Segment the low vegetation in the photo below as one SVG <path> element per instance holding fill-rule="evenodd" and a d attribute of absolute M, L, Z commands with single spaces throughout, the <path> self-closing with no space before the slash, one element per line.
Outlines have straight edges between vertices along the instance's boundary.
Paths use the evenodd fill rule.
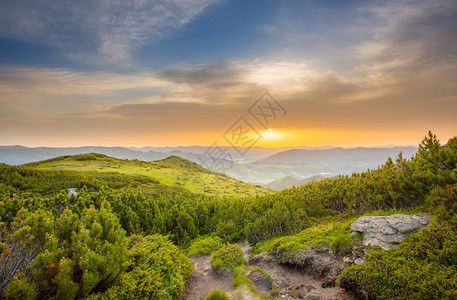
<path fill-rule="evenodd" d="M 224 243 L 222 239 L 216 236 L 212 237 L 211 236 L 209 236 L 204 237 L 200 237 L 192 241 L 192 242 L 188 248 L 188 254 L 186 255 L 190 256 L 200 254 L 209 254 L 223 246 Z"/>
<path fill-rule="evenodd" d="M 213 290 L 209 296 L 204 299 L 206 300 L 230 300 L 230 299 L 225 291 L 223 290 L 215 289 L 217 290 Z"/>
<path fill-rule="evenodd" d="M 392 299 L 396 288 L 403 288 L 400 297 L 429 298 L 432 293 L 444 299 L 454 299 L 457 289 L 455 268 L 456 264 L 457 206 L 457 138 L 453 138 L 445 145 L 441 145 L 436 137 L 430 133 L 422 141 L 416 156 L 407 161 L 400 155 L 377 169 L 358 174 L 319 181 L 273 194 L 251 197 L 220 198 L 198 193 L 147 174 L 171 169 L 167 165 L 157 166 L 137 161 L 122 161 L 121 172 L 116 173 L 113 159 L 98 155 L 60 158 L 28 166 L 10 166 L 0 163 L 0 293 L 3 298 L 14 297 L 30 299 L 70 299 L 88 297 L 99 299 L 133 298 L 178 299 L 193 265 L 185 254 L 212 253 L 213 267 L 235 269 L 238 276 L 245 276 L 243 253 L 237 245 L 227 244 L 246 239 L 257 244 L 256 251 L 274 252 L 285 261 L 300 264 L 298 253 L 310 245 L 329 248 L 336 253 L 348 253 L 358 238 L 350 234 L 349 224 L 361 215 L 378 211 L 424 211 L 433 213 L 435 217 L 431 227 L 411 237 L 397 250 L 382 251 L 378 249 L 371 250 L 364 264 L 346 269 L 340 280 L 343 286 L 366 294 Z M 179 172 L 197 172 L 199 167 L 183 163 Z M 78 196 L 68 196 L 65 189 L 78 187 Z M 250 192 L 239 191 L 240 195 L 249 196 Z"/>
<path fill-rule="evenodd" d="M 341 222 L 333 222 L 323 225 L 316 226 L 308 228 L 295 235 L 275 238 L 257 244 L 253 250 L 254 253 L 266 252 L 270 254 L 274 253 L 280 261 L 303 265 L 301 253 L 311 246 L 316 247 L 325 247 L 329 248 L 336 253 L 346 254 L 352 252 L 352 247 L 361 241 L 361 235 L 353 235 L 350 226 L 357 218 L 352 218 Z"/>
<path fill-rule="evenodd" d="M 92 153 L 70 156 L 63 156 L 39 162 L 26 164 L 25 166 L 48 170 L 96 171 L 102 173 L 124 174 L 137 176 L 140 175 L 168 187 L 174 188 L 183 189 L 189 192 L 207 195 L 227 197 L 239 197 L 271 194 L 273 192 L 269 189 L 248 184 L 228 177 L 222 174 L 212 172 L 191 161 L 175 156 L 170 157 L 159 161 L 147 162 L 136 160 L 129 160 L 113 158 L 101 154 Z"/>
<path fill-rule="evenodd" d="M 429 196 L 429 203 L 436 206 L 435 217 L 431 225 L 418 233 L 410 236 L 401 244 L 399 249 L 393 249 L 386 251 L 379 248 L 371 249 L 367 255 L 365 264 L 348 267 L 339 278 L 342 286 L 352 290 L 358 294 L 387 299 L 457 299 L 457 293 L 457 204 L 457 185 L 455 184 L 444 189 L 438 188 Z"/>
<path fill-rule="evenodd" d="M 128 254 L 129 260 L 126 264 L 126 270 L 118 279 L 112 287 L 102 294 L 93 298 L 101 299 L 178 299 L 184 287 L 186 280 L 191 274 L 193 267 L 193 262 L 180 252 L 178 248 L 164 237 L 159 235 L 153 235 L 151 236 L 132 236 L 129 240 Z"/>
<path fill-rule="evenodd" d="M 247 265 L 247 263 L 243 256 L 243 251 L 238 245 L 234 244 L 226 244 L 221 247 L 217 250 L 212 253 L 211 258 L 211 264 L 213 268 L 218 269 L 233 269 L 238 266 Z"/>

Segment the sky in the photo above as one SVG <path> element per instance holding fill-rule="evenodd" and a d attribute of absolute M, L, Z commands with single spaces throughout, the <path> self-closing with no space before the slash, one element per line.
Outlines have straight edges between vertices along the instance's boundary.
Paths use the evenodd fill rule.
<path fill-rule="evenodd" d="M 152 146 L 221 145 L 279 147 L 294 146 L 342 146 L 417 145 L 430 129 L 444 142 L 457 134 L 457 0 L 314 1 L 310 0 L 247 1 L 243 0 L 77 0 L 0 0 L 0 145 L 51 146 L 55 147 L 93 145 L 104 146 Z"/>

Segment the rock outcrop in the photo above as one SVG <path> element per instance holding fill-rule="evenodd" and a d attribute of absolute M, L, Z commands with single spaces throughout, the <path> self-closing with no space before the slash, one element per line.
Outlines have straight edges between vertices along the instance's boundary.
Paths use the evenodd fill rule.
<path fill-rule="evenodd" d="M 429 225 L 432 219 L 432 215 L 424 213 L 412 215 L 405 215 L 399 214 L 387 216 L 365 216 L 360 218 L 351 224 L 351 230 L 355 233 L 361 233 L 363 236 L 363 244 L 366 246 L 378 246 L 386 250 L 396 247 L 410 234 L 417 232 L 423 227 Z"/>

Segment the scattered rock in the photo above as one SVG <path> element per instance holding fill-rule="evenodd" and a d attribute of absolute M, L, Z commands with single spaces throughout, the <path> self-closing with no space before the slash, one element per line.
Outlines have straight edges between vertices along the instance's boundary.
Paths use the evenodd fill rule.
<path fill-rule="evenodd" d="M 270 279 L 264 274 L 260 272 L 254 272 L 249 275 L 251 279 L 252 283 L 257 290 L 263 292 L 263 291 L 267 291 L 268 292 L 272 290 L 272 284 L 271 279 Z"/>
<path fill-rule="evenodd" d="M 291 291 L 289 295 L 290 297 L 298 299 L 305 299 L 306 293 L 303 289 L 296 289 L 292 291 Z"/>
<path fill-rule="evenodd" d="M 306 289 L 309 293 L 311 290 L 315 290 L 316 288 L 314 286 L 310 285 L 309 284 L 306 288 Z"/>
<path fill-rule="evenodd" d="M 337 280 L 337 275 L 335 274 L 329 274 L 328 276 L 323 279 L 322 286 L 324 288 L 335 286 L 336 278 Z"/>
<path fill-rule="evenodd" d="M 320 296 L 320 299 L 332 299 L 334 295 L 339 300 L 353 300 L 355 299 L 351 293 L 347 292 L 339 286 L 330 286 L 323 289 L 322 284 L 323 280 L 315 276 L 311 275 L 310 270 L 307 266 L 301 267 L 295 265 L 278 263 L 277 256 L 275 256 L 272 260 L 270 256 L 264 254 L 251 257 L 250 263 L 256 262 L 256 264 L 251 264 L 261 267 L 264 271 L 271 276 L 273 286 L 276 287 L 278 293 L 274 295 L 271 293 L 264 293 L 271 297 L 278 297 L 285 300 L 309 299 L 307 295 L 315 295 Z M 331 270 L 327 275 L 334 274 Z M 260 258 L 268 258 L 264 260 Z"/>
<path fill-rule="evenodd" d="M 265 252 L 263 252 L 259 254 L 251 257 L 248 261 L 249 261 L 249 264 L 252 264 L 257 265 L 261 263 L 262 262 L 273 262 L 273 257 L 269 255 Z"/>
<path fill-rule="evenodd" d="M 317 278 L 326 278 L 329 274 L 336 275 L 340 273 L 343 269 L 350 264 L 345 263 L 338 257 L 333 253 L 332 253 L 328 247 L 317 247 L 311 246 L 296 252 L 294 256 L 283 257 L 282 255 L 277 255 L 278 262 L 288 264 L 296 265 L 302 267 L 309 274 Z"/>
<path fill-rule="evenodd" d="M 307 299 L 312 300 L 319 300 L 322 298 L 318 295 L 314 294 L 308 294 L 307 297 Z"/>
<path fill-rule="evenodd" d="M 412 215 L 405 215 L 399 214 L 388 216 L 366 216 L 360 218 L 351 224 L 351 230 L 355 233 L 361 233 L 363 236 L 363 244 L 366 246 L 378 246 L 386 250 L 397 247 L 409 234 L 417 232 L 423 227 L 429 225 L 432 219 L 432 215 L 424 213 Z"/>
<path fill-rule="evenodd" d="M 67 193 L 68 197 L 72 196 L 76 196 L 78 195 L 77 190 L 77 188 L 69 188 L 68 190 L 67 188 Z"/>

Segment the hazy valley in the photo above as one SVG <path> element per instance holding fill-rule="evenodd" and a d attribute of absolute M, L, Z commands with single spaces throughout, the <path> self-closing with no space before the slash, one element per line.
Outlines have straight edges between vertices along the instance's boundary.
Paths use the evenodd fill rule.
<path fill-rule="evenodd" d="M 20 146 L 0 146 L 0 156 L 1 162 L 16 165 L 53 158 L 57 156 L 97 153 L 120 159 L 137 159 L 143 161 L 154 161 L 161 160 L 173 155 L 192 161 L 218 173 L 222 173 L 237 180 L 278 190 L 292 186 L 315 176 L 326 178 L 341 175 L 348 175 L 354 172 L 361 172 L 371 169 L 375 169 L 383 163 L 389 157 L 394 159 L 401 151 L 404 158 L 409 158 L 417 151 L 417 147 L 353 148 L 338 148 L 332 147 L 314 148 L 310 147 L 290 148 L 262 148 L 258 147 L 250 148 L 243 157 L 232 147 L 220 147 L 229 154 L 232 160 L 222 159 L 218 160 L 217 164 L 205 163 L 213 161 L 207 153 L 209 147 L 148 147 L 131 149 L 120 147 L 89 147 L 67 148 L 51 148 L 47 147 L 31 148 Z M 281 179 L 284 184 L 277 184 Z"/>

